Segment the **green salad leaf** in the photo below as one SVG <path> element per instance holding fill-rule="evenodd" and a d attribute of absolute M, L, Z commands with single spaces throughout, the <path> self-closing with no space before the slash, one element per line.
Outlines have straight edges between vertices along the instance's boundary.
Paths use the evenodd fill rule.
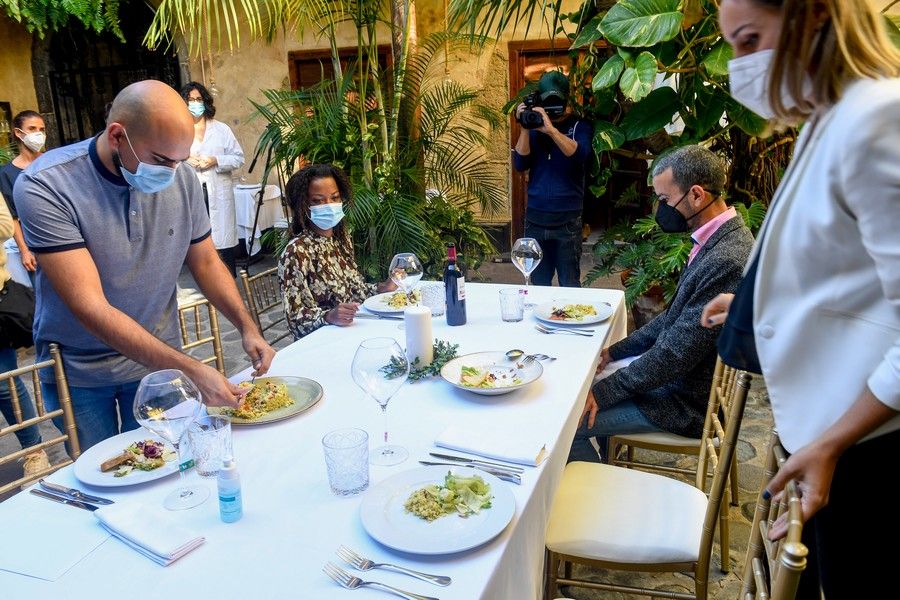
<path fill-rule="evenodd" d="M 476 475 L 469 477 L 455 476 L 449 470 L 442 485 L 431 484 L 415 490 L 409 497 L 404 505 L 407 511 L 416 515 L 428 521 L 432 521 L 446 515 L 455 513 L 462 517 L 477 514 L 483 509 L 490 508 L 493 497 L 490 493 L 490 486 L 480 477 Z"/>

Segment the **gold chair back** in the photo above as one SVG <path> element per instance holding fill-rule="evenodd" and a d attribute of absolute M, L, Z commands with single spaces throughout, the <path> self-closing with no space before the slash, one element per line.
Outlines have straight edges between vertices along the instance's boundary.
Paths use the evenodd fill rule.
<path fill-rule="evenodd" d="M 777 432 L 773 430 L 768 444 L 764 482 L 758 494 L 744 570 L 743 585 L 740 598 L 744 600 L 791 600 L 795 598 L 802 572 L 806 568 L 808 549 L 801 541 L 803 523 L 799 493 L 795 480 L 789 481 L 779 503 L 763 497 L 766 484 L 787 459 L 787 454 L 780 442 Z M 780 540 L 770 542 L 768 534 L 773 522 L 787 512 L 788 528 L 786 536 Z"/>
<path fill-rule="evenodd" d="M 257 325 L 264 336 L 274 326 L 286 320 L 284 314 L 282 304 L 282 297 L 277 267 L 273 267 L 250 277 L 245 269 L 241 269 L 239 274 L 244 295 L 251 313 Z M 264 315 L 276 308 L 279 314 L 268 323 L 264 326 Z M 287 331 L 269 342 L 273 344 L 288 336 L 291 332 Z"/>
<path fill-rule="evenodd" d="M 8 386 L 16 422 L 0 430 L 0 438 L 13 435 L 17 431 L 33 425 L 38 426 L 57 417 L 62 417 L 64 431 L 59 435 L 28 448 L 0 457 L 0 466 L 19 460 L 31 453 L 57 445 L 68 443 L 70 450 L 70 456 L 40 472 L 18 478 L 0 487 L 0 496 L 22 486 L 27 485 L 73 462 L 80 454 L 80 449 L 67 381 L 59 349 L 56 344 L 50 344 L 50 359 L 0 374 L 0 385 Z M 46 410 L 39 380 L 39 370 L 52 367 L 58 392 L 60 408 L 52 411 Z M 32 419 L 22 420 L 21 399 L 16 389 L 15 382 L 16 377 L 30 378 L 34 393 L 34 400 L 37 415 Z"/>
<path fill-rule="evenodd" d="M 222 375 L 226 375 L 222 345 L 217 311 L 207 299 L 202 299 L 178 306 L 178 317 L 182 342 L 182 350 L 206 364 L 215 363 L 215 367 Z M 204 356 L 198 354 L 198 349 L 210 345 L 211 353 Z"/>
<path fill-rule="evenodd" d="M 721 377 L 712 384 L 720 390 L 713 394 L 707 410 L 701 445 L 700 457 L 695 475 L 698 487 L 708 477 L 707 468 L 713 471 L 702 526 L 697 561 L 656 563 L 602 560 L 556 553 L 548 547 L 545 599 L 554 598 L 559 584 L 650 596 L 703 600 L 708 596 L 709 570 L 716 523 L 723 518 L 723 502 L 727 502 L 728 479 L 736 453 L 736 446 L 752 375 L 741 371 L 726 374 L 727 366 L 716 367 Z M 570 576 L 572 563 L 580 563 L 617 571 L 638 571 L 691 572 L 696 586 L 693 594 L 660 590 L 600 581 L 575 579 Z M 617 468 L 607 465 L 593 465 L 601 475 L 603 470 Z M 655 521 L 665 523 L 669 518 L 654 514 Z M 565 577 L 559 577 L 560 564 L 564 567 Z M 671 520 L 677 521 L 680 515 L 672 513 Z M 551 510 L 551 526 L 557 506 Z M 584 519 L 596 518 L 591 515 L 583 515 Z M 569 515 L 568 520 L 582 518 Z M 724 415 L 724 423 L 720 415 L 720 408 Z M 650 474 L 655 478 L 664 475 Z M 610 493 L 622 493 L 621 489 Z M 728 397 L 721 396 L 727 392 Z"/>

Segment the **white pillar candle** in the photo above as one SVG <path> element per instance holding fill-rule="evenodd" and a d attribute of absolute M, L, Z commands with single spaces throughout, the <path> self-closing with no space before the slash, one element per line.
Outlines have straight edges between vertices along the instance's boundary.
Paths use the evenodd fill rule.
<path fill-rule="evenodd" d="M 418 358 L 419 362 L 416 367 L 422 367 L 430 365 L 433 359 L 432 318 L 430 309 L 426 306 L 408 306 L 404 312 L 404 317 L 406 337 L 406 353 L 411 365 Z"/>

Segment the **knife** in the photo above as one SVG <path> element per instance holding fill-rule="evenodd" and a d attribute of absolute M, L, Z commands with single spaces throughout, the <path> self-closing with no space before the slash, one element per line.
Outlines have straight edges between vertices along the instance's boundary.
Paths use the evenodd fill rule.
<path fill-rule="evenodd" d="M 521 474 L 496 468 L 491 468 L 481 465 L 452 463 L 446 462 L 436 462 L 421 460 L 418 462 L 423 465 L 432 466 L 466 467 L 481 470 L 495 476 L 499 479 L 509 481 L 518 485 L 522 484 Z"/>
<path fill-rule="evenodd" d="M 64 504 L 91 511 L 96 511 L 99 507 L 76 500 L 52 494 L 42 490 L 35 489 L 31 489 L 29 493 Z"/>
<path fill-rule="evenodd" d="M 90 495 L 73 488 L 68 488 L 64 486 L 46 481 L 45 479 L 40 479 L 39 483 L 41 487 L 52 492 L 70 497 L 75 500 L 105 505 L 113 504 L 114 502 L 108 499 Z"/>
<path fill-rule="evenodd" d="M 382 315 L 378 315 L 358 312 L 354 316 L 354 318 L 371 319 L 376 319 L 399 320 L 403 320 L 403 317 L 396 316 Z"/>
<path fill-rule="evenodd" d="M 429 455 L 433 457 L 445 460 L 449 460 L 467 464 L 483 465 L 489 468 L 496 468 L 519 473 L 523 473 L 524 469 L 516 466 L 487 461 L 452 455 L 430 452 Z"/>

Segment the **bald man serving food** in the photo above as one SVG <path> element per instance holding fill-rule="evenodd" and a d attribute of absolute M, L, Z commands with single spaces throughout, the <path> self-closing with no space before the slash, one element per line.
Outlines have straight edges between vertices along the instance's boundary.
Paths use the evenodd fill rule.
<path fill-rule="evenodd" d="M 215 250 L 210 237 L 210 224 L 197 176 L 179 165 L 190 156 L 194 122 L 178 92 L 161 82 L 147 80 L 124 88 L 113 101 L 106 128 L 97 137 L 47 152 L 21 174 L 13 192 L 28 245 L 39 257 L 34 335 L 38 361 L 49 358 L 48 344 L 55 341 L 61 347 L 82 450 L 122 431 L 137 428 L 131 405 L 140 379 L 152 370 L 178 368 L 196 383 L 208 405 L 236 405 L 243 392 L 214 369 L 180 352 L 175 281 L 185 263 L 204 294 L 240 331 L 244 348 L 259 375 L 266 372 L 274 355 L 245 308 L 233 280 Z M 50 373 L 40 382 L 48 407 L 58 407 L 58 391 Z"/>

